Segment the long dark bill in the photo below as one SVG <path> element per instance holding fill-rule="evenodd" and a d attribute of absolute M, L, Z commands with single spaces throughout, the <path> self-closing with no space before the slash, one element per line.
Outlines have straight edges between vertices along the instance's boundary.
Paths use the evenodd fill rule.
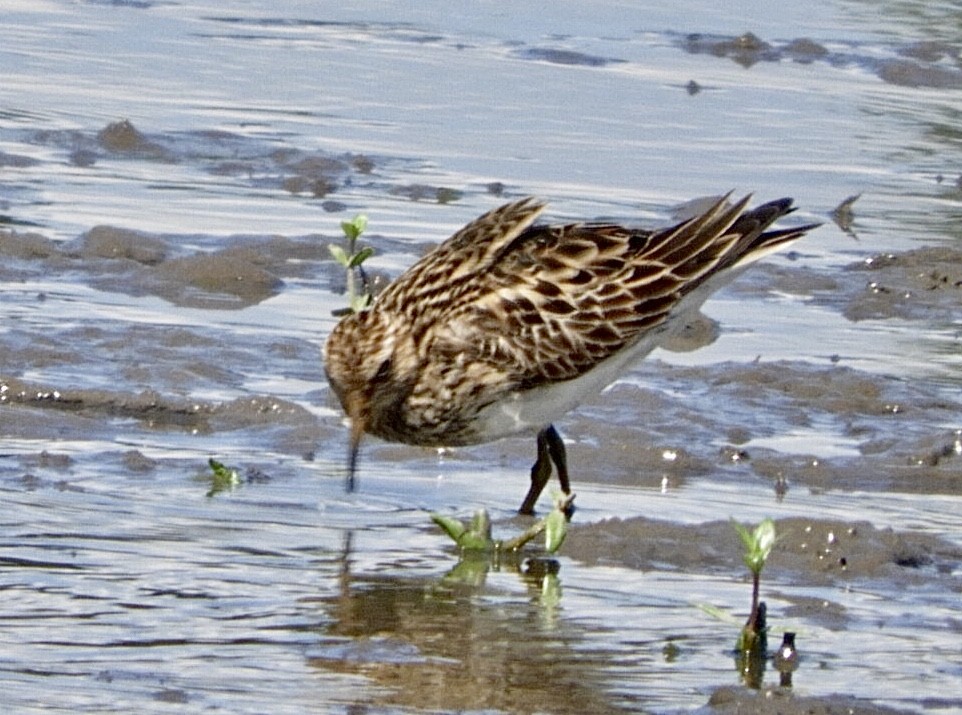
<path fill-rule="evenodd" d="M 349 493 L 354 491 L 355 485 L 355 479 L 360 443 L 363 436 L 364 428 L 362 420 L 356 418 L 352 418 L 351 423 L 348 450 L 348 471 L 346 483 L 346 491 Z"/>

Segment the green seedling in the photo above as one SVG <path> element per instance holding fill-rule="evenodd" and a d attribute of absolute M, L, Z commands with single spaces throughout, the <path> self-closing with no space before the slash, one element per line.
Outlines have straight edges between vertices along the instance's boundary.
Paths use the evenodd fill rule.
<path fill-rule="evenodd" d="M 550 553 L 556 552 L 562 544 L 567 534 L 568 516 L 571 512 L 574 495 L 565 495 L 557 494 L 555 498 L 554 507 L 550 513 L 517 537 L 504 541 L 492 539 L 490 518 L 486 510 L 479 510 L 467 526 L 455 518 L 431 513 L 431 519 L 459 546 L 463 555 L 480 553 L 497 554 L 517 552 L 527 543 L 543 533 L 545 537 L 545 548 Z"/>
<path fill-rule="evenodd" d="M 371 304 L 373 297 L 366 285 L 359 291 L 357 286 L 359 276 L 363 280 L 362 264 L 375 252 L 371 247 L 357 248 L 357 241 L 366 228 L 368 220 L 365 215 L 359 214 L 349 221 L 341 221 L 341 227 L 347 243 L 346 249 L 336 244 L 329 244 L 328 248 L 334 260 L 346 270 L 348 300 L 349 304 L 348 308 L 334 312 L 340 314 L 363 311 Z"/>
<path fill-rule="evenodd" d="M 236 469 L 227 466 L 211 457 L 208 462 L 211 471 L 209 477 L 212 484 L 205 496 L 212 497 L 221 492 L 226 491 L 230 491 L 240 485 L 241 481 L 238 471 Z"/>
<path fill-rule="evenodd" d="M 566 538 L 569 519 L 571 501 L 567 499 L 560 500 L 556 497 L 555 506 L 552 510 L 544 519 L 545 547 L 548 553 L 555 553 L 560 547 Z"/>
<path fill-rule="evenodd" d="M 491 522 L 487 511 L 482 509 L 476 512 L 470 523 L 466 525 L 454 518 L 436 514 L 431 515 L 432 520 L 446 532 L 464 552 L 483 553 L 496 550 L 498 546 L 491 536 Z"/>
<path fill-rule="evenodd" d="M 759 611 L 760 575 L 777 540 L 775 524 L 772 519 L 766 518 L 756 526 L 754 530 L 750 530 L 732 518 L 732 524 L 739 535 L 745 548 L 743 556 L 743 561 L 752 574 L 753 582 L 751 612 L 745 627 L 753 629 L 758 619 Z"/>
<path fill-rule="evenodd" d="M 744 546 L 743 560 L 752 575 L 752 598 L 750 615 L 741 630 L 736 646 L 739 656 L 740 669 L 747 683 L 752 687 L 760 687 L 767 646 L 766 640 L 767 630 L 765 603 L 760 602 L 760 575 L 777 540 L 775 522 L 767 517 L 752 530 L 732 519 L 732 524 L 741 539 Z"/>

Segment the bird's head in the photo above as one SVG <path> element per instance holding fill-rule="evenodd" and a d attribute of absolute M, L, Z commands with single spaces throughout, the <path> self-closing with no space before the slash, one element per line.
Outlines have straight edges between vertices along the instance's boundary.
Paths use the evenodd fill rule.
<path fill-rule="evenodd" d="M 399 367 L 408 360 L 399 360 L 400 355 L 409 356 L 411 340 L 402 338 L 398 323 L 376 309 L 351 314 L 342 319 L 329 336 L 324 349 L 325 370 L 328 380 L 350 421 L 350 435 L 348 457 L 348 489 L 352 488 L 360 443 L 365 431 L 377 434 L 390 430 L 390 423 L 398 418 L 398 410 L 410 386 Z"/>

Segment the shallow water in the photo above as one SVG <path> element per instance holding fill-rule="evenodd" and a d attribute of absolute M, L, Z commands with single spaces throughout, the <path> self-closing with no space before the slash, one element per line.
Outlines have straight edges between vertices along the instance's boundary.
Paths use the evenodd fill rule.
<path fill-rule="evenodd" d="M 0 563 L 0 679 L 10 711 L 165 712 L 176 706 L 232 712 L 499 712 L 728 711 L 734 705 L 959 711 L 962 448 L 959 417 L 962 189 L 960 185 L 958 9 L 927 3 L 756 4 L 738 15 L 695 1 L 669 7 L 593 2 L 501 6 L 471 3 L 367 4 L 350 10 L 333 4 L 14 1 L 0 26 L 0 485 L 4 505 Z M 463 567 L 426 515 L 490 509 L 499 535 L 528 525 L 512 515 L 523 494 L 533 445 L 522 439 L 442 454 L 370 441 L 363 450 L 359 492 L 343 493 L 344 429 L 319 366 L 320 347 L 344 301 L 342 276 L 327 254 L 343 219 L 366 212 L 374 270 L 392 276 L 467 220 L 508 198 L 534 193 L 551 201 L 550 219 L 607 218 L 650 224 L 666 221 L 683 200 L 732 190 L 796 197 L 798 222 L 825 221 L 792 252 L 760 265 L 705 306 L 720 335 L 698 351 L 657 353 L 613 388 L 562 421 L 578 495 L 575 525 L 551 575 L 539 559 L 488 571 Z M 763 702 L 742 686 L 731 652 L 750 593 L 728 518 L 754 523 L 767 515 L 785 532 L 762 582 L 774 631 L 797 630 L 802 662 L 788 690 L 769 664 Z M 212 494 L 207 458 L 238 467 L 240 484 Z M 850 221 L 832 222 L 833 209 L 859 192 Z"/>

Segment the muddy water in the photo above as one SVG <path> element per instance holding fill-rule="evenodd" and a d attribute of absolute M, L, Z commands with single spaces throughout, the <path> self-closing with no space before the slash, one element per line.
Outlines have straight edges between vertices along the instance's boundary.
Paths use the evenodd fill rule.
<path fill-rule="evenodd" d="M 0 682 L 10 712 L 169 712 L 172 708 L 232 712 L 766 712 L 962 711 L 959 596 L 962 558 L 959 318 L 962 300 L 959 11 L 945 4 L 838 2 L 813 7 L 784 3 L 732 13 L 694 2 L 664 8 L 598 3 L 490 5 L 423 3 L 414 8 L 285 3 L 13 2 L 0 25 L 0 484 L 2 495 Z M 343 276 L 327 253 L 343 219 L 367 212 L 373 271 L 390 278 L 465 221 L 505 199 L 535 192 L 551 201 L 551 217 L 666 222 L 683 200 L 733 189 L 796 197 L 799 221 L 826 222 L 792 252 L 760 266 L 708 304 L 706 323 L 674 352 L 662 351 L 559 424 L 568 441 L 580 507 L 569 540 L 553 563 L 534 550 L 518 563 L 463 564 L 426 517 L 431 510 L 461 516 L 489 508 L 500 536 L 528 525 L 515 515 L 534 445 L 522 439 L 442 454 L 370 441 L 364 448 L 359 492 L 343 492 L 344 430 L 320 370 L 319 350 L 345 300 Z M 731 652 L 751 592 L 728 519 L 754 523 L 770 515 L 783 534 L 762 580 L 774 647 L 783 630 L 795 631 L 802 658 L 789 689 L 770 664 L 758 690 L 744 686 Z M 237 468 L 236 484 L 212 484 L 209 457 Z"/>

